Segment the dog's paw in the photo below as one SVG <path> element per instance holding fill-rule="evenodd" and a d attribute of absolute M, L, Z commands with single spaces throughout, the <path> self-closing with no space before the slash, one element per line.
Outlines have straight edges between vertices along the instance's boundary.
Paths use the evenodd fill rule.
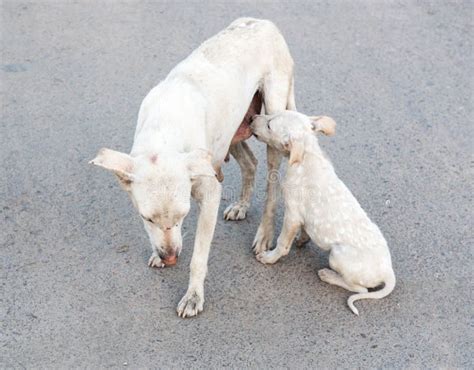
<path fill-rule="evenodd" d="M 255 237 L 253 243 L 252 248 L 255 254 L 260 254 L 270 249 L 272 245 L 273 239 L 273 231 L 271 228 L 260 225 L 258 229 Z"/>
<path fill-rule="evenodd" d="M 157 254 L 158 253 L 153 253 L 151 257 L 149 258 L 148 262 L 148 266 L 150 267 L 154 267 L 161 268 L 165 267 L 165 265 L 162 261 Z"/>
<path fill-rule="evenodd" d="M 274 251 L 276 250 L 270 250 L 272 251 L 267 251 L 257 254 L 256 255 L 256 259 L 263 264 L 272 264 L 276 263 L 279 260 L 280 256 Z"/>
<path fill-rule="evenodd" d="M 245 202 L 239 202 L 241 201 L 233 203 L 226 208 L 224 212 L 224 219 L 227 220 L 242 220 L 246 218 L 246 214 L 249 207 L 249 204 Z"/>
<path fill-rule="evenodd" d="M 183 318 L 195 316 L 203 310 L 204 299 L 202 295 L 199 294 L 194 290 L 188 291 L 178 304 L 177 309 L 177 313 L 179 317 Z"/>
<path fill-rule="evenodd" d="M 325 268 L 318 270 L 318 275 L 321 280 L 327 283 L 332 284 L 333 284 L 334 278 L 337 277 L 337 273 L 336 273 L 330 269 L 326 268 Z"/>

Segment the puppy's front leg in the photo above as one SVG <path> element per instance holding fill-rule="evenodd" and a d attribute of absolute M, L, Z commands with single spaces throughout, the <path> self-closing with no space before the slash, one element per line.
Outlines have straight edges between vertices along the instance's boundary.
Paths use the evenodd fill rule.
<path fill-rule="evenodd" d="M 284 218 L 282 231 L 278 239 L 276 248 L 269 251 L 265 251 L 256 255 L 257 260 L 264 264 L 272 264 L 276 262 L 283 256 L 287 255 L 291 248 L 292 243 L 295 237 L 301 226 L 300 223 L 296 222 L 294 216 L 287 212 L 286 211 Z"/>
<path fill-rule="evenodd" d="M 221 193 L 221 185 L 216 179 L 208 177 L 202 177 L 193 188 L 193 197 L 198 201 L 200 208 L 193 254 L 190 266 L 190 279 L 188 289 L 186 293 L 179 303 L 177 309 L 177 313 L 182 318 L 195 316 L 203 310 L 204 298 L 204 282 L 207 272 L 207 264 L 209 252 L 215 228 Z"/>

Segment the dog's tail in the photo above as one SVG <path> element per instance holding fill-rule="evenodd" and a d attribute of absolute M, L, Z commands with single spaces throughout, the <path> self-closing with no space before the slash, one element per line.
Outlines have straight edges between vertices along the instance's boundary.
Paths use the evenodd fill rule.
<path fill-rule="evenodd" d="M 393 270 L 388 274 L 385 280 L 384 284 L 385 284 L 383 288 L 377 291 L 365 293 L 361 293 L 355 294 L 349 297 L 347 302 L 349 307 L 355 315 L 359 315 L 358 309 L 354 306 L 354 302 L 361 299 L 379 299 L 384 297 L 388 295 L 392 292 L 394 288 L 396 283 L 396 279 Z"/>

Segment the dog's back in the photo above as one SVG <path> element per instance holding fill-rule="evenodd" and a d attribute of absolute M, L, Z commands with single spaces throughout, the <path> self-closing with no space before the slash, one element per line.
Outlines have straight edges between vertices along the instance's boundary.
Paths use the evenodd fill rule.
<path fill-rule="evenodd" d="M 204 42 L 197 48 L 193 54 L 202 55 L 212 64 L 222 65 L 233 64 L 237 61 L 241 64 L 251 63 L 256 58 L 269 58 L 268 63 L 275 56 L 292 60 L 286 42 L 275 24 L 268 20 L 249 18 L 239 18 L 231 23 L 228 27 Z"/>

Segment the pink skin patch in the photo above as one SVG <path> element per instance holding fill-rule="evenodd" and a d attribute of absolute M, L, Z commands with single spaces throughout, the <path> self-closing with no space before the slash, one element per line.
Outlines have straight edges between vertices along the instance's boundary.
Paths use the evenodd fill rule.
<path fill-rule="evenodd" d="M 262 97 L 261 92 L 257 91 L 254 96 L 251 102 L 247 112 L 242 122 L 233 137 L 231 143 L 231 145 L 247 139 L 252 136 L 252 132 L 250 128 L 250 123 L 253 116 L 257 114 L 260 114 L 262 106 Z"/>
<path fill-rule="evenodd" d="M 155 154 L 151 156 L 150 159 L 151 163 L 155 164 L 157 160 L 157 155 Z"/>

